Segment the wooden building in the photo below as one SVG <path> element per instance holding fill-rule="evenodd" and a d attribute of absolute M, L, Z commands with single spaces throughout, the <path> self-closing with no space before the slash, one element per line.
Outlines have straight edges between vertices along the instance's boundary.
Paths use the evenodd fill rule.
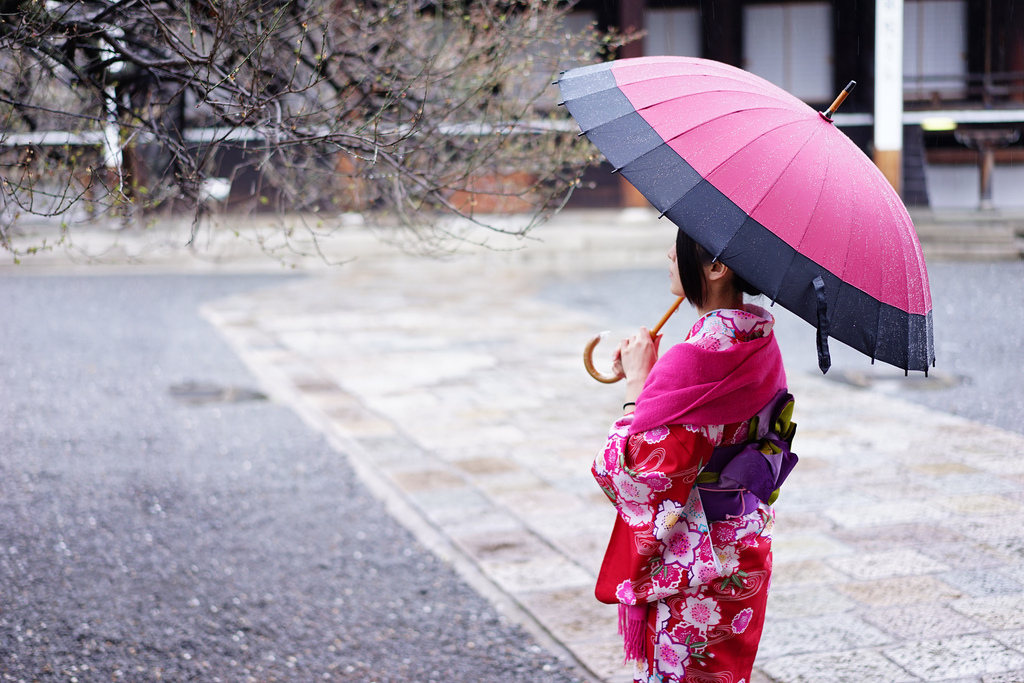
<path fill-rule="evenodd" d="M 962 179 L 973 174 L 974 182 L 963 201 L 992 204 L 993 178 L 1007 177 L 999 187 L 1002 204 L 1024 207 L 1024 143 L 1020 140 L 1024 122 L 1024 0 L 903 0 L 903 117 L 904 129 L 902 193 L 907 204 L 940 205 L 949 195 L 944 185 L 962 186 Z M 836 121 L 867 153 L 872 154 L 872 130 L 875 99 L 875 0 L 798 0 L 787 2 L 755 0 L 580 0 L 574 19 L 643 36 L 619 48 L 615 58 L 649 55 L 683 55 L 709 58 L 744 68 L 780 86 L 819 109 L 827 105 L 850 79 L 858 84 Z M 639 199 L 616 181 L 601 177 L 608 169 L 589 173 L 587 204 L 634 205 Z"/>

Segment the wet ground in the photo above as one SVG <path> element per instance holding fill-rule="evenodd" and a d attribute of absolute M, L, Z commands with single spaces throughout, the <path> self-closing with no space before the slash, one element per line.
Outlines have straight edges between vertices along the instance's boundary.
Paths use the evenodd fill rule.
<path fill-rule="evenodd" d="M 265 276 L 0 277 L 3 298 L 0 334 L 0 670 L 2 680 L 55 681 L 435 681 L 570 682 L 582 677 L 502 617 L 443 562 L 420 546 L 356 480 L 344 457 L 286 407 L 261 399 L 254 379 L 212 327 L 197 315 L 201 302 L 286 282 L 288 278 Z"/>

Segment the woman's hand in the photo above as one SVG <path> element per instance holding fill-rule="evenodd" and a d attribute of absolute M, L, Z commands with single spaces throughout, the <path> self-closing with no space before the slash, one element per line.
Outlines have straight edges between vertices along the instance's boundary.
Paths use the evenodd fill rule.
<path fill-rule="evenodd" d="M 634 401 L 639 394 L 652 368 L 658 359 L 658 350 L 662 336 L 652 339 L 648 328 L 642 327 L 638 332 L 621 341 L 613 356 L 613 372 L 625 374 L 626 382 L 626 402 Z"/>

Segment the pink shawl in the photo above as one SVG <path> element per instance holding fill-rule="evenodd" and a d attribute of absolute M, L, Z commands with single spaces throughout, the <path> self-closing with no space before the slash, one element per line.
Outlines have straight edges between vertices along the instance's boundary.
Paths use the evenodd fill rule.
<path fill-rule="evenodd" d="M 701 344 L 683 343 L 673 346 L 655 364 L 636 403 L 634 418 L 629 431 L 630 435 L 668 424 L 716 425 L 742 422 L 752 417 L 787 385 L 781 354 L 772 331 L 770 314 L 758 307 L 747 305 L 744 311 L 765 317 L 769 322 L 767 335 L 747 340 L 741 339 L 727 348 L 717 349 Z M 703 319 L 693 329 L 698 329 Z"/>

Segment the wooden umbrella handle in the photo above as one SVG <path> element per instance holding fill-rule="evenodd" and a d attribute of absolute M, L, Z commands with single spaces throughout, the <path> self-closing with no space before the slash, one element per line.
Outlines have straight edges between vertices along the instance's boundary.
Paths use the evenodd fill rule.
<path fill-rule="evenodd" d="M 670 307 L 651 331 L 650 334 L 652 339 L 655 338 L 665 324 L 676 311 L 686 298 L 684 296 L 680 296 Z"/>
<path fill-rule="evenodd" d="M 834 114 L 841 105 L 856 86 L 856 81 L 851 80 L 841 93 L 837 97 L 829 108 L 825 112 L 821 112 L 821 114 L 826 120 L 831 121 Z"/>
<path fill-rule="evenodd" d="M 624 378 L 623 374 L 619 373 L 606 375 L 598 371 L 593 364 L 593 354 L 594 350 L 603 337 L 608 332 L 602 332 L 591 339 L 585 347 L 583 354 L 584 365 L 588 373 L 596 380 L 603 383 L 609 384 L 617 382 Z M 650 332 L 651 338 L 654 339 L 667 321 L 676 311 L 686 297 L 679 297 L 667 311 L 655 326 Z"/>

